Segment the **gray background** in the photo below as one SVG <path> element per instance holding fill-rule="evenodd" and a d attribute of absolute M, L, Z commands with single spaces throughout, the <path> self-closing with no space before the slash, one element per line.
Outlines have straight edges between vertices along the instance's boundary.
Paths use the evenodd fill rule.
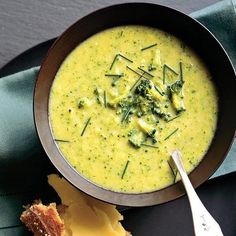
<path fill-rule="evenodd" d="M 99 8 L 116 3 L 127 2 L 127 0 L 51 0 L 0 0 L 0 68 L 6 63 L 14 57 L 25 50 L 41 42 L 57 36 L 63 32 L 66 28 L 81 17 Z M 188 13 L 202 8 L 218 1 L 219 0 L 159 0 L 153 1 L 154 0 L 148 2 L 153 2 L 173 7 L 186 13 Z"/>

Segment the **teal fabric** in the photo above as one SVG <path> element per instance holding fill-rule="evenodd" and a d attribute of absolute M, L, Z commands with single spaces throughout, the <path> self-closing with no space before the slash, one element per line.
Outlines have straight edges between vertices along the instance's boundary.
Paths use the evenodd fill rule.
<path fill-rule="evenodd" d="M 51 172 L 55 171 L 45 154 L 37 137 L 33 121 L 33 91 L 35 80 L 39 67 L 37 67 L 6 77 L 0 79 L 0 174 L 0 235 L 13 236 L 28 235 L 27 231 L 22 226 L 19 220 L 19 216 L 22 210 L 22 206 L 36 199 L 40 198 L 47 202 L 55 198 L 53 191 L 47 186 L 46 175 Z M 191 14 L 191 16 L 197 19 L 205 25 L 220 41 L 224 46 L 228 53 L 235 67 L 236 67 L 236 20 L 235 11 L 236 1 L 223 1 L 199 11 Z M 225 174 L 236 170 L 236 143 L 235 141 L 225 161 L 213 177 Z"/>
<path fill-rule="evenodd" d="M 223 1 L 210 6 L 204 9 L 198 11 L 191 14 L 190 15 L 198 20 L 203 24 L 214 34 L 224 47 L 228 54 L 235 68 L 236 68 L 236 0 L 230 1 Z M 235 140 L 230 151 L 227 156 L 224 162 L 211 178 L 213 178 L 236 170 L 236 140 Z"/>
<path fill-rule="evenodd" d="M 34 152 L 38 147 L 38 143 L 34 125 L 33 121 L 32 104 L 33 89 L 35 82 L 35 78 L 40 67 L 36 67 L 16 74 L 1 78 L 0 83 L 0 128 L 1 133 L 0 140 L 0 151 L 1 163 L 6 162 L 13 161 L 22 157 L 28 155 L 28 153 Z"/>

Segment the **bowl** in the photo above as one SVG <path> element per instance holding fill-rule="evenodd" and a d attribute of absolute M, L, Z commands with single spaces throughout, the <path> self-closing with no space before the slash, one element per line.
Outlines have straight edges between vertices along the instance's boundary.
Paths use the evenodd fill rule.
<path fill-rule="evenodd" d="M 236 118 L 236 109 L 233 109 L 233 104 L 236 100 L 236 86 L 235 73 L 232 65 L 224 49 L 217 40 L 205 27 L 195 20 L 188 16 L 176 10 L 161 5 L 146 3 L 126 3 L 124 4 L 114 5 L 96 11 L 79 20 L 66 30 L 55 42 L 50 49 L 42 65 L 36 81 L 34 96 L 34 115 L 35 123 L 39 138 L 43 147 L 51 161 L 61 174 L 70 182 L 79 189 L 88 194 L 94 197 L 107 202 L 119 205 L 128 206 L 146 206 L 160 204 L 177 198 L 186 193 L 181 182 L 175 184 L 160 190 L 147 193 L 130 194 L 128 193 L 120 193 L 105 189 L 94 184 L 86 179 L 78 173 L 62 155 L 55 144 L 51 131 L 48 114 L 48 106 L 50 90 L 52 84 L 55 76 L 60 66 L 69 53 L 79 44 L 91 36 L 100 31 L 113 27 L 123 25 L 144 25 L 154 27 L 168 32 L 178 37 L 194 49 L 206 64 L 212 75 L 214 83 L 217 89 L 219 100 L 219 108 L 217 128 L 214 137 L 208 150 L 200 164 L 191 172 L 189 176 L 194 187 L 198 186 L 208 179 L 216 170 L 220 165 L 224 159 L 232 143 L 235 134 Z"/>

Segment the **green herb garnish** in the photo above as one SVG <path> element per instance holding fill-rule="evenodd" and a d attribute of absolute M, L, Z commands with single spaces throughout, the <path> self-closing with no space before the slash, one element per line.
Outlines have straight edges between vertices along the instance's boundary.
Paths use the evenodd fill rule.
<path fill-rule="evenodd" d="M 132 91 L 141 79 L 142 78 L 144 73 L 141 75 L 140 76 L 132 86 L 130 89 L 130 91 Z"/>
<path fill-rule="evenodd" d="M 133 61 L 125 56 L 119 53 L 118 56 L 119 56 L 132 63 L 133 63 Z"/>
<path fill-rule="evenodd" d="M 85 124 L 85 125 L 81 133 L 81 136 L 83 136 L 88 125 L 91 119 L 91 117 L 89 117 Z"/>
<path fill-rule="evenodd" d="M 183 81 L 184 81 L 183 78 L 183 69 L 182 62 L 179 63 L 180 75 L 180 80 Z"/>
<path fill-rule="evenodd" d="M 168 160 L 167 162 L 168 164 L 172 173 L 173 177 L 174 178 L 173 183 L 175 183 L 177 175 L 177 169 L 176 172 L 174 170 L 172 166 Z"/>
<path fill-rule="evenodd" d="M 63 142 L 67 143 L 71 141 L 59 139 L 54 139 L 54 141 L 59 142 Z"/>
<path fill-rule="evenodd" d="M 178 73 L 170 66 L 166 64 L 163 65 L 173 73 L 176 75 L 178 75 Z"/>
<path fill-rule="evenodd" d="M 164 141 L 171 137 L 171 136 L 177 132 L 179 128 L 177 128 L 165 138 Z"/>
<path fill-rule="evenodd" d="M 143 144 L 145 143 L 141 144 L 142 146 L 154 148 L 158 148 L 158 147 L 153 145 L 147 144 Z"/>
<path fill-rule="evenodd" d="M 128 108 L 125 112 L 121 122 L 123 123 L 128 117 L 132 109 L 132 106 L 128 107 Z"/>
<path fill-rule="evenodd" d="M 120 73 L 122 74 L 105 74 L 105 76 L 110 77 L 115 77 L 115 78 L 112 82 L 112 86 L 115 86 L 117 81 L 122 77 L 124 76 L 124 73 Z"/>
<path fill-rule="evenodd" d="M 176 75 L 178 75 L 178 74 L 173 68 L 166 64 L 164 64 L 163 67 L 163 84 L 165 84 L 166 76 L 166 69 L 168 69 L 173 73 Z"/>
<path fill-rule="evenodd" d="M 113 60 L 109 69 L 111 70 L 117 58 L 118 54 L 116 54 Z"/>
<path fill-rule="evenodd" d="M 143 51 L 149 49 L 155 46 L 157 46 L 157 43 L 150 45 L 143 48 L 140 50 Z"/>
<path fill-rule="evenodd" d="M 104 107 L 107 108 L 107 104 L 106 91 L 104 91 Z"/>
<path fill-rule="evenodd" d="M 122 73 L 120 74 L 105 74 L 105 76 L 110 77 L 121 77 L 125 75 Z"/>
<path fill-rule="evenodd" d="M 117 54 L 116 54 L 109 69 L 111 70 L 115 62 L 118 57 L 119 56 L 128 61 L 132 63 L 133 63 L 133 61 L 125 56 L 119 53 Z"/>
<path fill-rule="evenodd" d="M 164 92 L 161 92 L 156 85 L 154 87 L 157 92 L 162 96 L 164 95 Z"/>
<path fill-rule="evenodd" d="M 144 74 L 140 74 L 140 73 L 136 71 L 132 68 L 130 66 L 126 66 L 127 68 L 136 74 L 143 77 L 144 78 L 148 80 L 149 79 L 145 77 Z"/>
<path fill-rule="evenodd" d="M 181 116 L 180 115 L 176 116 L 166 121 L 169 122 L 170 122 L 178 118 L 179 117 Z"/>
<path fill-rule="evenodd" d="M 126 172 L 129 164 L 131 162 L 129 160 L 127 161 L 122 174 L 121 179 L 123 179 Z"/>
<path fill-rule="evenodd" d="M 142 71 L 142 73 L 143 71 L 145 75 L 146 74 L 150 76 L 150 77 L 154 77 L 154 75 L 153 75 L 147 71 L 143 69 L 140 67 L 137 68 Z"/>
<path fill-rule="evenodd" d="M 166 78 L 165 79 L 166 75 L 166 69 L 165 71 L 166 67 L 164 63 L 163 70 L 163 84 L 165 84 L 165 80 Z"/>

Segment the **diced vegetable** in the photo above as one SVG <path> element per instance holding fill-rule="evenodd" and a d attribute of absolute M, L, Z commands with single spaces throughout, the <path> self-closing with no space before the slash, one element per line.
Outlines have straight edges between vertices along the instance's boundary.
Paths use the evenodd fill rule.
<path fill-rule="evenodd" d="M 131 129 L 133 130 L 129 131 L 128 135 L 128 139 L 129 141 L 134 147 L 139 148 L 140 148 L 142 144 L 144 141 L 144 134 L 140 131 L 136 129 Z"/>

